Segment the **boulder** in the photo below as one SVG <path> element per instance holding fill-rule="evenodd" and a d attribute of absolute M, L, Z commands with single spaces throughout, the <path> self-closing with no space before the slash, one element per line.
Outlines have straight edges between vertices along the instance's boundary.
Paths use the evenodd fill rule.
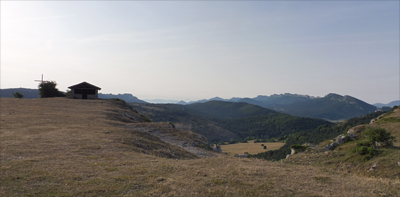
<path fill-rule="evenodd" d="M 213 148 L 214 151 L 221 153 L 222 151 L 221 147 L 217 144 L 215 144 Z"/>
<path fill-rule="evenodd" d="M 376 123 L 374 122 L 377 120 L 373 119 L 370 121 L 370 124 Z"/>
<path fill-rule="evenodd" d="M 313 147 L 314 145 L 311 143 L 306 142 L 306 143 L 303 144 L 303 146 Z"/>
<path fill-rule="evenodd" d="M 330 150 L 336 146 L 338 146 L 343 143 L 345 142 L 345 138 L 347 138 L 342 134 L 333 139 L 331 144 L 329 144 L 323 148 L 327 149 L 325 150 Z"/>
<path fill-rule="evenodd" d="M 366 130 L 366 126 L 364 125 L 358 125 L 360 126 L 356 126 L 350 129 L 349 129 L 347 133 L 350 134 L 358 134 L 365 131 Z"/>
<path fill-rule="evenodd" d="M 296 149 L 292 148 L 291 149 L 291 155 L 297 154 L 296 153 Z"/>
<path fill-rule="evenodd" d="M 356 134 L 352 133 L 351 132 L 348 136 L 350 140 L 355 140 L 357 136 Z"/>

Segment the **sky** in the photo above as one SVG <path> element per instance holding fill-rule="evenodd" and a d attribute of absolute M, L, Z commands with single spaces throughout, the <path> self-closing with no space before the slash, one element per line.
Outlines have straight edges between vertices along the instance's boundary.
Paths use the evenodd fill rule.
<path fill-rule="evenodd" d="M 39 79 L 44 75 L 44 80 L 56 81 L 59 90 L 66 91 L 69 86 L 85 81 L 102 88 L 100 93 L 130 93 L 141 99 L 167 99 L 188 101 L 218 97 L 226 98 L 289 93 L 316 96 L 324 96 L 330 93 L 352 96 L 372 104 L 377 102 L 386 103 L 400 99 L 399 1 L 124 1 L 1 1 L 1 83 L 0 88 L 37 88 Z"/>

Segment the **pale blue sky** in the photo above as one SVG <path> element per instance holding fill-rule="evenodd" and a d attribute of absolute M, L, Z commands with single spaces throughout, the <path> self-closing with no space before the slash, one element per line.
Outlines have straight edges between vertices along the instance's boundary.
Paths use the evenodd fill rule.
<path fill-rule="evenodd" d="M 83 2 L 71 1 L 1 1 L 1 88 L 11 88 L 16 87 L 37 88 L 36 80 L 44 73 L 45 80 L 56 80 L 59 89 L 65 91 L 68 86 L 86 81 L 102 88 L 101 93 L 131 93 L 141 99 L 158 99 L 195 100 L 218 96 L 224 98 L 291 93 L 321 96 L 331 93 L 353 96 L 370 103 L 387 102 L 399 99 L 399 8 L 399 1 L 250 1 L 219 1 L 215 2 L 205 1 L 150 1 L 87 1 Z"/>

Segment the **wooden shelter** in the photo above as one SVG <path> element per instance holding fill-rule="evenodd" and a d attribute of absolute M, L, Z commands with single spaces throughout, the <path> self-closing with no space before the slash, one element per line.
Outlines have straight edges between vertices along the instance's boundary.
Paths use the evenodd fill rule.
<path fill-rule="evenodd" d="M 86 82 L 83 82 L 69 87 L 67 87 L 71 89 L 71 97 L 75 99 L 98 99 L 98 91 L 102 89 L 98 87 Z"/>

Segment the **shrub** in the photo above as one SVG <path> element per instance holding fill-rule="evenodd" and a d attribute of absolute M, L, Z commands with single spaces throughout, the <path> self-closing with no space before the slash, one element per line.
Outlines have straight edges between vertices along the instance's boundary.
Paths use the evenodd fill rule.
<path fill-rule="evenodd" d="M 267 146 L 264 146 L 263 149 L 267 149 Z"/>
<path fill-rule="evenodd" d="M 392 136 L 390 132 L 386 131 L 386 129 L 382 128 L 372 128 L 365 131 L 365 135 L 371 144 L 375 144 L 375 142 L 379 142 L 380 143 L 384 146 L 389 146 L 393 145 L 393 142 L 397 140 L 396 139 L 394 136 Z"/>
<path fill-rule="evenodd" d="M 363 160 L 367 161 L 372 158 L 375 154 L 376 151 L 375 150 L 373 147 L 361 146 L 357 148 L 356 147 L 355 152 L 356 152 L 361 155 L 362 155 Z"/>
<path fill-rule="evenodd" d="M 22 99 L 23 97 L 23 95 L 19 92 L 14 92 L 16 93 L 12 93 L 14 97 L 14 98 L 18 98 Z"/>
<path fill-rule="evenodd" d="M 372 145 L 371 142 L 367 141 L 365 142 L 357 142 L 357 147 L 365 146 L 369 146 L 368 147 Z"/>

